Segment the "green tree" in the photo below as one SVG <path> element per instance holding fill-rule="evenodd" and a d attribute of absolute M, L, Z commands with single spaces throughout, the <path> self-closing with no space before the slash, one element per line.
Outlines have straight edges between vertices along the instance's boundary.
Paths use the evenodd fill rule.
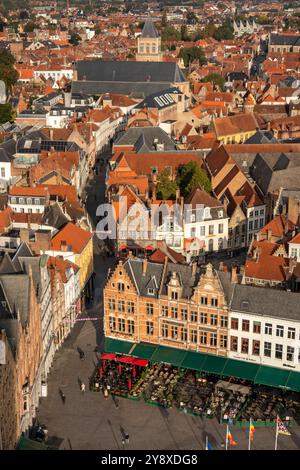
<path fill-rule="evenodd" d="M 15 84 L 17 82 L 18 78 L 18 73 L 15 69 L 14 66 L 15 60 L 13 56 L 9 51 L 5 50 L 0 53 L 0 80 L 4 81 L 8 90 L 10 90 L 11 86 Z"/>
<path fill-rule="evenodd" d="M 225 24 L 216 29 L 216 30 L 213 35 L 214 38 L 219 41 L 233 39 L 234 37 L 234 31 L 232 26 L 228 24 Z"/>
<path fill-rule="evenodd" d="M 177 184 L 176 181 L 172 181 L 170 175 L 170 171 L 166 168 L 158 177 L 158 181 L 156 190 L 157 196 L 158 199 L 163 200 L 174 200 L 176 197 Z"/>
<path fill-rule="evenodd" d="M 9 102 L 4 104 L 0 104 L 0 124 L 3 124 L 9 121 L 13 121 L 13 117 L 12 108 Z"/>
<path fill-rule="evenodd" d="M 261 15 L 256 19 L 256 23 L 261 25 L 265 25 L 270 24 L 270 22 L 269 18 L 265 15 Z"/>
<path fill-rule="evenodd" d="M 29 32 L 33 32 L 37 27 L 37 25 L 32 21 L 31 21 L 27 23 L 24 28 L 24 32 L 29 33 Z"/>
<path fill-rule="evenodd" d="M 213 37 L 217 29 L 217 27 L 213 24 L 215 23 L 209 22 L 205 27 L 202 32 L 203 36 L 203 38 Z"/>
<path fill-rule="evenodd" d="M 181 34 L 181 39 L 184 41 L 190 41 L 191 39 L 189 35 L 187 30 L 187 26 L 186 25 L 182 25 L 181 28 L 180 32 Z"/>
<path fill-rule="evenodd" d="M 224 91 L 225 78 L 220 75 L 215 73 L 213 73 L 206 76 L 206 77 L 201 80 L 201 82 L 211 82 L 215 85 L 219 86 L 222 91 Z"/>
<path fill-rule="evenodd" d="M 179 168 L 177 182 L 180 188 L 181 194 L 185 197 L 189 195 L 194 189 L 200 186 L 206 191 L 209 192 L 211 191 L 211 184 L 209 179 L 205 171 L 199 166 L 197 162 L 191 161 Z"/>
<path fill-rule="evenodd" d="M 163 41 L 174 40 L 178 41 L 181 39 L 181 35 L 180 31 L 176 30 L 173 26 L 168 26 L 162 30 L 161 35 Z"/>
<path fill-rule="evenodd" d="M 190 24 L 194 24 L 198 22 L 198 18 L 197 17 L 193 11 L 188 11 L 186 17 L 188 23 Z"/>
<path fill-rule="evenodd" d="M 168 24 L 167 19 L 167 15 L 165 10 L 162 17 L 161 26 L 163 28 L 167 27 Z"/>
<path fill-rule="evenodd" d="M 188 67 L 190 63 L 194 61 L 194 60 L 198 60 L 200 64 L 201 65 L 205 64 L 206 60 L 205 55 L 202 48 L 201 47 L 193 46 L 194 47 L 187 48 L 183 48 L 180 50 L 179 57 L 183 59 L 185 67 Z"/>
<path fill-rule="evenodd" d="M 73 46 L 77 46 L 80 43 L 81 39 L 80 35 L 77 33 L 71 33 L 70 39 L 69 40 L 70 44 L 75 45 Z"/>

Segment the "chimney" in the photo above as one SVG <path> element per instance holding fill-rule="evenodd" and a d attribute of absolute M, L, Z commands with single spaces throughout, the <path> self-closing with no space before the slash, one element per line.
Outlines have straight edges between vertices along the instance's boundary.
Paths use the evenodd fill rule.
<path fill-rule="evenodd" d="M 231 273 L 231 283 L 233 284 L 237 284 L 238 282 L 237 272 L 237 268 L 236 266 L 232 266 Z"/>
<path fill-rule="evenodd" d="M 257 247 L 254 251 L 253 256 L 257 263 L 259 262 L 261 252 L 261 248 L 259 247 Z"/>
<path fill-rule="evenodd" d="M 289 273 L 292 274 L 293 274 L 293 272 L 297 265 L 297 259 L 293 258 L 289 258 Z"/>
<path fill-rule="evenodd" d="M 50 138 L 50 140 L 54 140 L 53 137 L 53 129 L 52 128 L 48 129 L 50 130 L 49 134 Z"/>
<path fill-rule="evenodd" d="M 68 251 L 68 246 L 66 241 L 65 240 L 61 240 L 61 244 L 60 247 L 61 251 L 65 252 Z"/>
<path fill-rule="evenodd" d="M 148 262 L 147 258 L 145 258 L 143 259 L 143 263 L 142 272 L 143 276 L 145 276 L 147 271 L 147 266 Z"/>
<path fill-rule="evenodd" d="M 180 188 L 176 189 L 176 203 L 179 203 L 180 201 L 180 189 L 178 189 Z"/>
<path fill-rule="evenodd" d="M 157 186 L 153 185 L 152 192 L 152 201 L 156 201 L 156 187 Z"/>
<path fill-rule="evenodd" d="M 197 267 L 197 262 L 193 262 L 192 265 L 192 277 L 196 275 Z"/>
<path fill-rule="evenodd" d="M 298 225 L 300 212 L 300 208 L 299 201 L 295 198 L 289 197 L 288 202 L 288 220 L 292 222 L 293 224 Z"/>

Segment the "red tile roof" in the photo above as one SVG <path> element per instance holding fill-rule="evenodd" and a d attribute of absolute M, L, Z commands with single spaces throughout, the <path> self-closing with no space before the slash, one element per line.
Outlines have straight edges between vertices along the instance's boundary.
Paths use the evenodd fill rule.
<path fill-rule="evenodd" d="M 85 230 L 72 223 L 68 223 L 52 238 L 51 243 L 51 249 L 54 251 L 64 251 L 64 246 L 66 246 L 66 251 L 71 251 L 77 254 L 81 254 L 85 247 L 92 237 L 92 233 Z"/>

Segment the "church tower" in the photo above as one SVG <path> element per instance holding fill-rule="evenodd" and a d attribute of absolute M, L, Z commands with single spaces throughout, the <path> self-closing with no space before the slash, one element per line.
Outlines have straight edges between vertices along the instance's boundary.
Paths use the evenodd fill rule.
<path fill-rule="evenodd" d="M 159 62 L 162 60 L 161 47 L 161 38 L 158 33 L 150 16 L 146 20 L 141 34 L 138 38 L 138 51 L 136 55 L 136 61 L 146 61 Z"/>

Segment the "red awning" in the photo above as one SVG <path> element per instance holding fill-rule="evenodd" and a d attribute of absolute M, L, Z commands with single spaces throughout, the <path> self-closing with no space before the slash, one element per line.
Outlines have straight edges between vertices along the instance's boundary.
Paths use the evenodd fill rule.
<path fill-rule="evenodd" d="M 127 246 L 125 245 L 121 245 L 119 249 L 120 250 L 126 250 L 127 248 Z"/>
<path fill-rule="evenodd" d="M 133 364 L 139 366 L 144 367 L 148 365 L 149 361 L 148 360 L 140 359 L 135 359 L 137 358 L 133 359 Z"/>
<path fill-rule="evenodd" d="M 107 353 L 103 352 L 101 356 L 101 359 L 110 360 L 115 360 L 116 358 L 116 354 L 112 353 Z"/>
<path fill-rule="evenodd" d="M 145 247 L 145 250 L 149 250 L 150 251 L 151 250 L 152 251 L 155 249 L 151 246 L 149 245 Z"/>
<path fill-rule="evenodd" d="M 134 360 L 135 359 L 129 356 L 122 356 L 116 359 L 119 362 L 132 364 Z"/>

